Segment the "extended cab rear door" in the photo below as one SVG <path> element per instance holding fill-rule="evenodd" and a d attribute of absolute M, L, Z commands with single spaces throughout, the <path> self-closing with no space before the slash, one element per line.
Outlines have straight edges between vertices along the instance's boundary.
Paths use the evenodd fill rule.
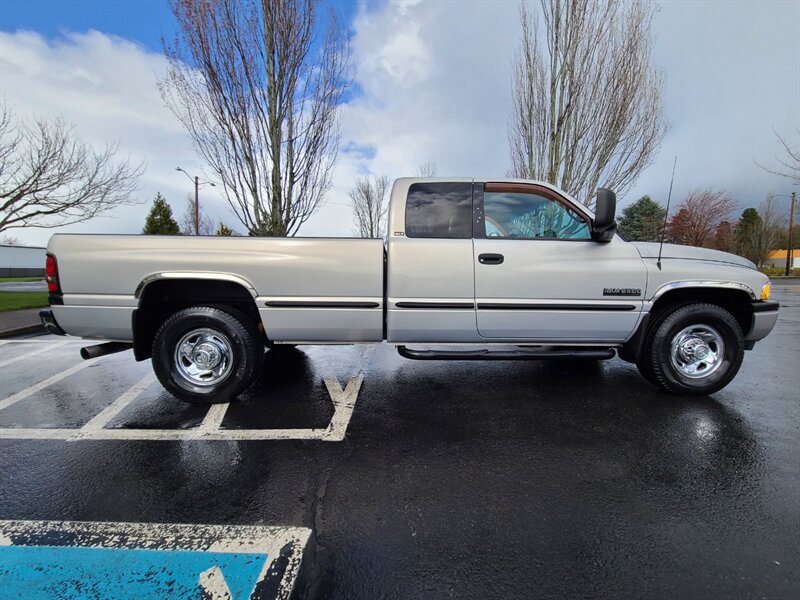
<path fill-rule="evenodd" d="M 387 339 L 391 342 L 479 342 L 475 318 L 472 227 L 473 203 L 472 179 L 398 179 L 393 189 L 389 222 L 387 264 Z"/>
<path fill-rule="evenodd" d="M 591 221 L 588 215 L 551 188 L 532 184 L 506 183 L 475 183 L 476 214 L 473 228 L 475 288 L 478 332 L 482 338 L 556 342 L 622 342 L 633 332 L 640 315 L 646 283 L 646 270 L 636 249 L 616 236 L 609 244 L 592 241 L 590 235 Z"/>

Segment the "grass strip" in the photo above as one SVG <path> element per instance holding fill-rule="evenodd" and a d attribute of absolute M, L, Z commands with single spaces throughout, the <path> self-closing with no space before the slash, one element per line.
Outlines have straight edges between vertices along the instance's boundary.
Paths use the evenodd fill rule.
<path fill-rule="evenodd" d="M 39 308 L 48 306 L 48 292 L 28 292 L 0 291 L 0 312 L 12 311 L 17 310 L 33 308 Z"/>

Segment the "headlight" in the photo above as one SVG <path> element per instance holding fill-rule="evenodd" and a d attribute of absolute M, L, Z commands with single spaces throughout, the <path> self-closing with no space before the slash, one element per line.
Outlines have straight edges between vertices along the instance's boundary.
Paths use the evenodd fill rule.
<path fill-rule="evenodd" d="M 771 283 L 769 282 L 762 286 L 761 290 L 760 299 L 765 301 L 770 299 L 769 298 L 771 293 Z"/>

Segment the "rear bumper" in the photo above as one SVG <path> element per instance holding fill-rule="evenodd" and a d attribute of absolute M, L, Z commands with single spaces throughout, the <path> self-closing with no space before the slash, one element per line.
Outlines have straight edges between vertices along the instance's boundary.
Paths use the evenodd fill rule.
<path fill-rule="evenodd" d="M 43 325 L 49 333 L 62 336 L 67 335 L 65 331 L 60 327 L 56 321 L 52 311 L 50 310 L 43 310 L 38 313 Z"/>
<path fill-rule="evenodd" d="M 745 341 L 750 342 L 759 341 L 768 335 L 775 326 L 778 316 L 780 306 L 778 302 L 770 301 L 757 301 L 751 303 L 753 314 L 752 324 L 750 330 L 745 337 Z"/>

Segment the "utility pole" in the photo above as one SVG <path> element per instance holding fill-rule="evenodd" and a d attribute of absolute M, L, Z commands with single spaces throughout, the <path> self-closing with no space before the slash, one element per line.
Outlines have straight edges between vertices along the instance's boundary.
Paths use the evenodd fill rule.
<path fill-rule="evenodd" d="M 195 235 L 199 236 L 199 186 L 208 184 L 213 187 L 216 187 L 214 183 L 209 181 L 200 182 L 198 176 L 191 177 L 182 167 L 176 167 L 176 171 L 180 171 L 188 178 L 194 182 L 194 204 L 193 208 L 194 216 L 193 220 L 194 224 Z"/>
<path fill-rule="evenodd" d="M 796 192 L 793 191 L 791 195 L 790 214 L 788 229 L 788 233 L 787 254 L 785 266 L 785 276 L 789 276 L 793 257 L 793 231 L 794 217 L 796 198 Z"/>

